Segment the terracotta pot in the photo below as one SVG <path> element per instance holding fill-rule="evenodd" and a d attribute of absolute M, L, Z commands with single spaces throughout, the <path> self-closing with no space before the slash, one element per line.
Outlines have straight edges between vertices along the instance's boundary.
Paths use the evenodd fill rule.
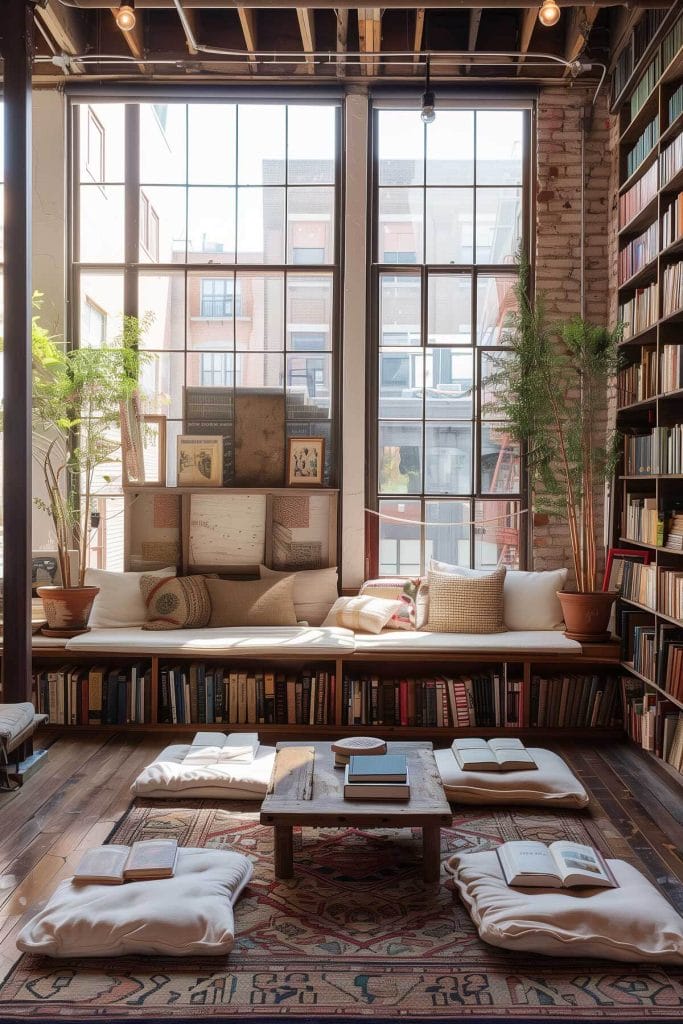
<path fill-rule="evenodd" d="M 41 597 L 47 624 L 42 631 L 49 636 L 74 636 L 90 630 L 87 624 L 95 597 L 99 592 L 99 588 L 90 586 L 67 588 L 50 585 L 37 587 L 37 593 Z"/>
<path fill-rule="evenodd" d="M 608 625 L 612 607 L 617 595 L 612 593 L 594 591 L 585 593 L 567 592 L 556 592 L 562 607 L 566 628 L 565 635 L 572 639 L 585 642 L 605 641 L 609 639 Z"/>

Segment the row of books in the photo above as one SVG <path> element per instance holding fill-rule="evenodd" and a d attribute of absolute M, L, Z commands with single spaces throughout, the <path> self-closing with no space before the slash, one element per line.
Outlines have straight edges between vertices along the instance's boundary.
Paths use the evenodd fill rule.
<path fill-rule="evenodd" d="M 681 474 L 683 470 L 683 424 L 679 423 L 669 427 L 665 426 L 656 427 L 647 434 L 625 436 L 624 443 L 625 474 L 629 476 L 644 476 Z"/>
<path fill-rule="evenodd" d="M 596 675 L 534 676 L 531 681 L 530 706 L 530 725 L 542 727 L 585 727 L 589 726 L 608 727 L 618 720 L 619 712 L 617 701 L 618 688 L 614 677 Z"/>
<path fill-rule="evenodd" d="M 137 664 L 111 667 L 101 665 L 89 667 L 65 665 L 56 669 L 36 672 L 33 676 L 34 703 L 39 712 L 47 714 L 51 723 L 73 725 L 111 725 L 142 724 L 151 720 L 151 669 Z"/>
<path fill-rule="evenodd" d="M 619 407 L 627 406 L 640 401 L 653 397 L 657 394 L 657 358 L 656 347 L 643 347 L 640 352 L 640 362 L 635 362 L 617 372 L 617 403 Z"/>
<path fill-rule="evenodd" d="M 675 121 L 683 112 L 683 83 L 681 83 L 672 94 L 669 99 L 668 106 L 668 122 L 671 126 Z"/>
<path fill-rule="evenodd" d="M 622 608 L 620 617 L 621 653 L 622 660 L 633 664 L 633 668 L 677 701 L 683 701 L 683 630 L 673 624 L 659 622 L 656 626 L 652 616 L 646 612 Z"/>
<path fill-rule="evenodd" d="M 619 198 L 619 224 L 621 228 L 631 221 L 657 194 L 658 182 L 658 171 L 657 164 L 655 164 L 625 192 Z"/>
<path fill-rule="evenodd" d="M 623 565 L 623 569 L 620 592 L 622 597 L 654 609 L 656 601 L 657 580 L 656 571 L 658 567 L 653 563 L 647 565 L 642 562 L 625 559 Z"/>
<path fill-rule="evenodd" d="M 662 41 L 661 50 L 661 64 L 662 72 L 666 70 L 675 58 L 683 45 L 683 15 L 677 19 L 677 20 Z"/>
<path fill-rule="evenodd" d="M 621 285 L 648 264 L 658 255 L 658 248 L 657 223 L 655 222 L 648 227 L 644 232 L 626 245 L 619 253 L 619 281 Z"/>
<path fill-rule="evenodd" d="M 683 701 L 683 633 L 680 628 L 668 623 L 658 623 L 658 630 L 656 675 L 655 680 L 658 686 L 678 702 Z"/>
<path fill-rule="evenodd" d="M 662 759 L 678 772 L 683 772 L 683 715 L 673 702 L 661 695 L 653 692 L 643 693 L 634 686 L 638 681 L 626 678 L 622 681 L 624 697 L 624 722 L 625 730 L 632 740 Z"/>
<path fill-rule="evenodd" d="M 612 98 L 615 99 L 621 94 L 639 61 L 650 44 L 663 20 L 668 14 L 667 9 L 646 9 L 632 31 L 630 39 L 619 55 L 612 78 Z"/>
<path fill-rule="evenodd" d="M 667 316 L 679 310 L 683 305 L 683 263 L 679 261 L 663 269 L 662 278 L 662 285 L 663 289 L 662 296 L 662 315 Z"/>
<path fill-rule="evenodd" d="M 662 231 L 660 244 L 662 249 L 667 247 L 683 237 L 683 192 L 680 192 L 667 208 L 662 215 Z"/>
<path fill-rule="evenodd" d="M 656 281 L 644 287 L 637 289 L 632 298 L 619 305 L 619 319 L 623 326 L 623 338 L 626 340 L 646 330 L 658 320 L 658 286 Z"/>
<path fill-rule="evenodd" d="M 658 140 L 659 131 L 658 124 L 659 118 L 656 116 L 646 127 L 631 150 L 627 154 L 626 160 L 627 170 L 627 179 L 634 173 L 656 144 Z"/>
<path fill-rule="evenodd" d="M 663 614 L 683 622 L 683 572 L 676 570 L 660 569 L 658 580 L 658 610 Z"/>
<path fill-rule="evenodd" d="M 391 725 L 437 727 L 502 726 L 521 727 L 524 721 L 523 688 L 521 680 L 508 679 L 505 673 L 490 671 L 472 675 L 453 677 L 386 679 L 375 677 L 344 677 L 342 689 L 342 725 Z"/>
<path fill-rule="evenodd" d="M 660 52 L 657 51 L 648 65 L 633 92 L 630 101 L 630 115 L 632 119 L 636 116 L 652 92 L 660 76 Z"/>
<path fill-rule="evenodd" d="M 661 395 L 683 389 L 683 359 L 681 359 L 681 344 L 667 344 L 662 346 L 660 353 L 659 368 L 659 390 Z"/>
<path fill-rule="evenodd" d="M 266 671 L 247 669 L 235 671 L 199 662 L 184 665 L 164 666 L 160 669 L 159 690 L 159 723 L 294 724 L 322 725 L 334 722 L 335 690 L 335 675 L 325 670 L 305 669 L 298 673 Z"/>
<path fill-rule="evenodd" d="M 659 157 L 659 170 L 660 188 L 668 184 L 669 181 L 674 178 L 683 165 L 683 135 L 679 134 L 661 153 Z"/>

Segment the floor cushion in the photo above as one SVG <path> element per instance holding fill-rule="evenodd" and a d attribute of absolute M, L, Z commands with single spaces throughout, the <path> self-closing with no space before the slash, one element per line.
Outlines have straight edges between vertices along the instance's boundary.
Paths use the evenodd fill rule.
<path fill-rule="evenodd" d="M 153 954 L 165 956 L 223 955 L 231 950 L 234 942 L 233 904 L 252 875 L 253 867 L 249 859 L 235 852 L 181 847 L 179 851 L 173 878 L 133 882 L 122 885 L 76 884 L 70 879 L 61 882 L 44 907 L 22 928 L 16 943 L 22 951 L 55 957 L 118 956 L 137 954 Z"/>
<path fill-rule="evenodd" d="M 595 957 L 620 961 L 670 963 L 683 966 L 683 919 L 649 881 L 633 866 L 621 860 L 607 860 L 619 884 L 619 888 L 558 890 L 510 888 L 505 881 L 495 851 L 454 855 L 447 863 L 459 893 L 483 941 L 507 950 L 563 957 Z"/>
<path fill-rule="evenodd" d="M 272 773 L 275 756 L 275 747 L 260 746 L 252 764 L 190 765 L 182 763 L 192 748 L 189 744 L 177 744 L 166 747 L 151 764 L 144 768 L 131 786 L 131 791 L 138 796 L 164 799 L 176 796 L 203 798 L 249 800 L 262 800 L 266 793 Z"/>
<path fill-rule="evenodd" d="M 551 751 L 539 748 L 527 748 L 538 765 L 537 770 L 498 772 L 462 771 L 451 748 L 435 751 L 435 757 L 447 798 L 451 801 L 463 803 L 547 805 L 580 808 L 586 806 L 589 800 L 587 792 L 563 759 Z"/>

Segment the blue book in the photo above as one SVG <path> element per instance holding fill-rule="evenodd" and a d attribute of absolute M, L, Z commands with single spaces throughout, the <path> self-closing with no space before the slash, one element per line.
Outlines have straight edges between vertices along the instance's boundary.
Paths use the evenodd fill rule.
<path fill-rule="evenodd" d="M 385 754 L 372 756 L 362 755 L 351 755 L 348 772 L 348 782 L 352 783 L 369 782 L 405 783 L 407 778 L 407 762 L 405 754 Z"/>

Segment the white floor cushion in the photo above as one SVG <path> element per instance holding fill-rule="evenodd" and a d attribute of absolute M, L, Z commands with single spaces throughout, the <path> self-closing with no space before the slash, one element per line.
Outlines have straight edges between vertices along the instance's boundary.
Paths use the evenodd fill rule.
<path fill-rule="evenodd" d="M 275 747 L 260 746 L 252 763 L 203 766 L 190 766 L 182 762 L 192 747 L 187 744 L 167 746 L 151 764 L 144 768 L 131 787 L 131 791 L 138 796 L 157 798 L 169 798 L 176 797 L 250 800 L 262 800 L 265 796 L 272 773 L 275 756 Z"/>
<path fill-rule="evenodd" d="M 253 869 L 250 859 L 234 852 L 181 847 L 178 852 L 174 878 L 113 885 L 75 885 L 70 878 L 61 882 L 44 907 L 24 926 L 17 940 L 17 947 L 26 952 L 55 957 L 112 956 L 151 954 L 164 956 L 223 955 L 231 951 L 234 941 L 233 904 L 251 877 Z"/>
<path fill-rule="evenodd" d="M 435 751 L 435 757 L 447 798 L 452 802 L 462 803 L 548 805 L 581 808 L 588 804 L 589 798 L 586 790 L 563 759 L 551 751 L 539 748 L 527 748 L 538 765 L 537 770 L 498 772 L 463 771 L 459 766 L 451 748 Z"/>
<path fill-rule="evenodd" d="M 619 885 L 616 889 L 533 890 L 508 887 L 504 880 L 496 852 L 487 851 L 453 856 L 446 865 L 454 875 L 455 884 L 482 940 L 505 949 L 562 957 L 592 957 L 631 962 L 647 961 L 683 965 L 683 920 L 669 903 L 637 869 L 622 860 L 608 860 Z"/>

